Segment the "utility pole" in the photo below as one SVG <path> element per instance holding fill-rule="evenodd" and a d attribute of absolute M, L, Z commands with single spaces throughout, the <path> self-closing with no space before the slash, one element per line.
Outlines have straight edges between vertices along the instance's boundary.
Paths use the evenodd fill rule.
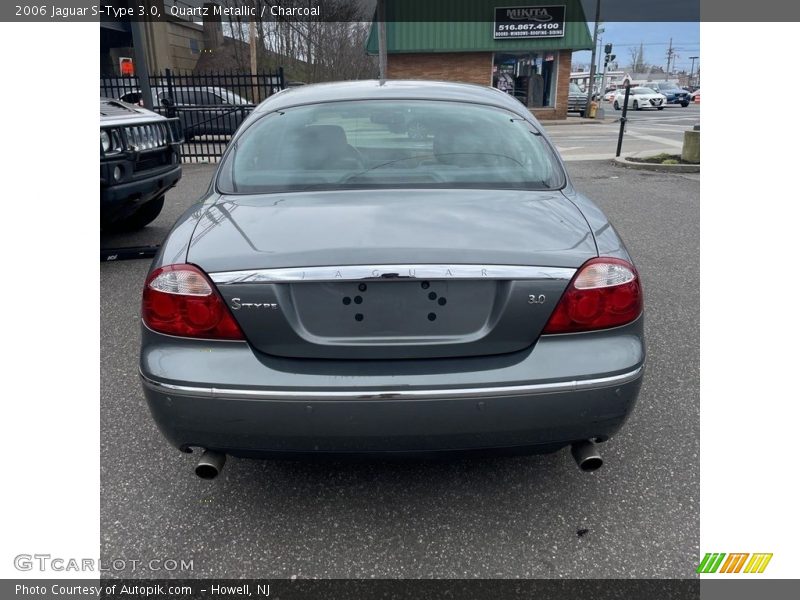
<path fill-rule="evenodd" d="M 693 56 L 688 58 L 692 59 L 689 79 L 689 85 L 692 86 L 695 84 L 693 83 L 694 77 L 694 64 L 695 60 L 699 58 L 698 56 Z"/>
<path fill-rule="evenodd" d="M 379 76 L 381 84 L 385 82 L 387 73 L 387 54 L 386 31 L 386 11 L 385 0 L 377 0 L 378 37 L 379 55 Z"/>
<path fill-rule="evenodd" d="M 597 47 L 599 47 L 603 45 L 603 39 L 602 35 L 604 32 L 604 28 L 601 27 L 598 31 L 599 36 L 598 39 L 597 43 Z M 597 70 L 601 70 L 600 69 L 599 65 L 601 57 L 599 56 L 598 56 L 597 61 L 598 63 Z"/>
<path fill-rule="evenodd" d="M 254 15 L 250 20 L 248 25 L 249 33 L 250 70 L 251 72 L 251 82 L 253 83 L 254 97 L 252 100 L 254 104 L 260 104 L 260 95 L 258 86 L 257 67 L 258 69 L 257 56 L 256 18 Z M 258 14 L 257 9 L 257 2 L 254 1 L 254 14 Z"/>
<path fill-rule="evenodd" d="M 587 100 L 586 107 L 584 111 L 584 117 L 588 116 L 592 100 L 594 85 L 594 80 L 596 72 L 596 57 L 598 38 L 598 34 L 600 18 L 600 13 L 601 1 L 597 0 L 594 24 L 594 34 L 592 38 L 593 44 L 592 48 L 589 81 L 587 92 Z"/>
<path fill-rule="evenodd" d="M 667 79 L 669 79 L 670 71 L 670 67 L 671 63 L 674 53 L 672 45 L 672 38 L 670 38 L 669 47 L 667 53 L 667 60 L 668 58 L 666 72 Z"/>
<path fill-rule="evenodd" d="M 142 93 L 142 102 L 145 108 L 149 110 L 153 110 L 153 98 L 150 85 L 149 58 L 143 30 L 145 25 L 142 21 L 131 20 L 132 41 L 133 41 L 135 61 L 135 71 L 138 78 L 140 89 Z"/>
<path fill-rule="evenodd" d="M 257 71 L 257 53 L 256 30 L 256 18 L 255 16 L 250 19 L 248 30 L 249 28 L 249 38 L 250 66 L 251 72 L 254 76 Z M 254 11 L 257 11 L 257 4 L 254 0 Z"/>
<path fill-rule="evenodd" d="M 597 47 L 600 48 L 603 44 L 603 35 L 605 31 L 604 27 L 600 27 L 598 30 L 598 38 Z M 601 55 L 598 55 L 597 60 L 597 65 L 595 74 L 601 70 L 600 64 L 602 57 Z"/>
<path fill-rule="evenodd" d="M 606 85 L 606 71 L 608 66 L 610 62 L 616 59 L 616 55 L 612 54 L 613 46 L 611 43 L 607 43 L 604 48 L 604 59 L 601 80 L 600 97 L 599 99 L 602 107 L 602 100 L 605 93 Z"/>

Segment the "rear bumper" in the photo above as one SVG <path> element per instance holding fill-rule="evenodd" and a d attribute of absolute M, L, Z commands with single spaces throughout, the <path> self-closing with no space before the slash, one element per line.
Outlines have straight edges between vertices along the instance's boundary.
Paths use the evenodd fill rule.
<path fill-rule="evenodd" d="M 545 446 L 551 449 L 582 439 L 610 437 L 619 429 L 632 409 L 641 386 L 644 364 L 641 318 L 636 323 L 611 331 L 563 336 L 544 336 L 533 348 L 514 354 L 465 359 L 350 361 L 280 359 L 254 353 L 246 343 L 179 340 L 144 329 L 141 368 L 144 393 L 153 416 L 163 434 L 175 447 L 198 446 L 240 455 L 326 453 L 435 452 Z"/>
<path fill-rule="evenodd" d="M 550 392 L 535 389 L 503 392 L 502 388 L 461 390 L 454 397 L 439 397 L 439 390 L 417 390 L 413 397 L 386 398 L 361 392 L 348 392 L 334 399 L 304 393 L 303 397 L 263 397 L 259 392 L 248 394 L 210 388 L 181 388 L 143 379 L 145 393 L 151 410 L 165 435 L 177 446 L 201 446 L 236 454 L 326 452 L 334 453 L 421 452 L 471 450 L 539 446 L 560 446 L 575 440 L 611 437 L 622 424 L 638 394 L 642 367 L 628 373 L 582 386 L 576 382 L 558 382 Z"/>

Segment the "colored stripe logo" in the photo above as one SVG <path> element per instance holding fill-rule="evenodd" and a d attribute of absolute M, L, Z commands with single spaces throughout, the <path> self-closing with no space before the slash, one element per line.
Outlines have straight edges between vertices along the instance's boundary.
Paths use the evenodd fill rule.
<path fill-rule="evenodd" d="M 721 573 L 763 573 L 771 559 L 773 555 L 772 553 L 732 553 L 728 554 L 724 553 L 706 553 L 696 570 L 698 574 L 702 573 L 706 574 Z"/>

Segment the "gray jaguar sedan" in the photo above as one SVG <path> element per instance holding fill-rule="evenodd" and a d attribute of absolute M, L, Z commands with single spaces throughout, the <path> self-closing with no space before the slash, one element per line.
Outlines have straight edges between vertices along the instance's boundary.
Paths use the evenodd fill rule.
<path fill-rule="evenodd" d="M 511 95 L 474 85 L 396 80 L 309 85 L 277 93 L 257 107 L 235 134 L 204 196 L 177 221 L 153 262 L 143 290 L 140 368 L 145 396 L 160 430 L 180 451 L 202 451 L 196 473 L 210 479 L 221 471 L 226 455 L 253 457 L 337 454 L 436 454 L 471 451 L 552 452 L 568 445 L 582 470 L 593 470 L 603 464 L 595 443 L 606 441 L 620 428 L 635 403 L 644 371 L 643 294 L 639 275 L 620 237 L 597 206 L 574 189 L 557 152 L 529 111 Z"/>

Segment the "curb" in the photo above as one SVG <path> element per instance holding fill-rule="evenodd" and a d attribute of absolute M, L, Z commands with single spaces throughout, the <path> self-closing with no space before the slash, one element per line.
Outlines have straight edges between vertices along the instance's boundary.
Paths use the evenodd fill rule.
<path fill-rule="evenodd" d="M 660 172 L 683 173 L 700 173 L 700 164 L 695 165 L 689 164 L 666 165 L 662 164 L 634 162 L 627 160 L 626 157 L 614 157 L 611 162 L 616 166 L 631 169 Z"/>
<path fill-rule="evenodd" d="M 619 119 L 607 119 L 609 118 L 601 119 L 586 119 L 579 117 L 568 118 L 564 120 L 559 120 L 555 119 L 551 120 L 539 120 L 539 122 L 544 128 L 550 125 L 554 126 L 571 125 L 569 126 L 577 125 L 581 125 L 604 124 L 613 123 Z"/>

